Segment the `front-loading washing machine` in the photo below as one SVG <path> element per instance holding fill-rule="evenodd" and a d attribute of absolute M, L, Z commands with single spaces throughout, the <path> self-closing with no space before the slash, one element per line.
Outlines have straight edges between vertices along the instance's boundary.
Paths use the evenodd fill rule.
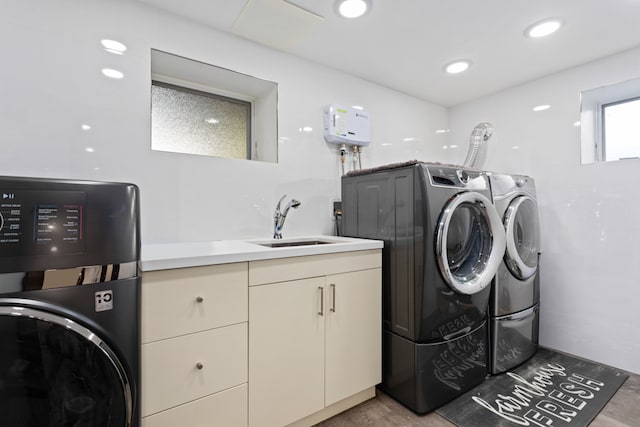
<path fill-rule="evenodd" d="M 489 310 L 490 374 L 497 374 L 508 370 L 522 363 L 534 355 L 538 348 L 539 324 L 539 276 L 540 228 L 534 178 L 522 175 L 489 174 L 494 204 L 503 221 L 506 237 L 506 249 L 504 257 L 493 282 Z"/>
<path fill-rule="evenodd" d="M 493 207 L 488 179 L 483 172 L 460 167 L 414 161 L 353 172 L 342 178 L 342 232 L 348 236 L 383 240 L 383 377 L 381 389 L 417 413 L 430 411 L 462 394 L 483 381 L 487 374 L 487 310 L 491 281 L 502 259 L 505 248 L 504 230 L 499 216 Z"/>
<path fill-rule="evenodd" d="M 139 329 L 140 282 L 139 269 L 140 239 L 138 190 L 136 185 L 55 179 L 0 177 L 0 350 L 0 424 L 4 426 L 37 427 L 51 426 L 139 427 L 139 378 L 140 352 Z"/>

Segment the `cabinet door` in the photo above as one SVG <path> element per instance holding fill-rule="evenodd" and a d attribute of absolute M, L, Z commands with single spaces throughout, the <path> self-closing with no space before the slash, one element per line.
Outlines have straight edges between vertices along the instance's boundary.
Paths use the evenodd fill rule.
<path fill-rule="evenodd" d="M 381 305 L 381 268 L 372 269 L 330 276 L 326 277 L 327 291 L 326 299 L 328 311 L 326 319 L 326 363 L 325 404 L 328 406 L 334 403 L 381 382 L 381 336 L 382 328 Z"/>
<path fill-rule="evenodd" d="M 324 348 L 326 305 L 322 299 L 326 293 L 324 277 L 255 286 L 249 289 L 249 425 L 258 427 L 283 426 L 322 409 L 324 405 Z"/>

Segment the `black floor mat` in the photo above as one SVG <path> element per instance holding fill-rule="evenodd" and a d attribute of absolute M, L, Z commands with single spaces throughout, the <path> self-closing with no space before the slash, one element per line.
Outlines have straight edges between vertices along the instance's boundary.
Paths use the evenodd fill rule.
<path fill-rule="evenodd" d="M 627 374 L 618 370 L 592 362 L 583 360 L 541 348 L 530 360 L 509 372 L 491 377 L 475 388 L 436 410 L 437 413 L 460 427 L 510 427 L 514 426 L 575 427 L 587 426 L 626 380 Z"/>

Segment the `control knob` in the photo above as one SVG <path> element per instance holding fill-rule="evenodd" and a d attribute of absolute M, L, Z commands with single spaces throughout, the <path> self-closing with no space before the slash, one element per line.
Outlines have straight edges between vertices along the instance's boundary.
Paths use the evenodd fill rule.
<path fill-rule="evenodd" d="M 456 173 L 461 183 L 466 184 L 468 183 L 469 177 L 468 172 L 464 170 L 457 170 Z"/>

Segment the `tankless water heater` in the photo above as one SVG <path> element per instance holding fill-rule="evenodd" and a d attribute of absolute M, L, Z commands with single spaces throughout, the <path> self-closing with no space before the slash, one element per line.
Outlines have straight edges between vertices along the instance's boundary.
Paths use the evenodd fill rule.
<path fill-rule="evenodd" d="M 371 124 L 370 113 L 363 110 L 335 105 L 329 105 L 324 108 L 324 136 L 326 141 L 330 143 L 366 146 L 370 144 L 371 140 Z"/>

